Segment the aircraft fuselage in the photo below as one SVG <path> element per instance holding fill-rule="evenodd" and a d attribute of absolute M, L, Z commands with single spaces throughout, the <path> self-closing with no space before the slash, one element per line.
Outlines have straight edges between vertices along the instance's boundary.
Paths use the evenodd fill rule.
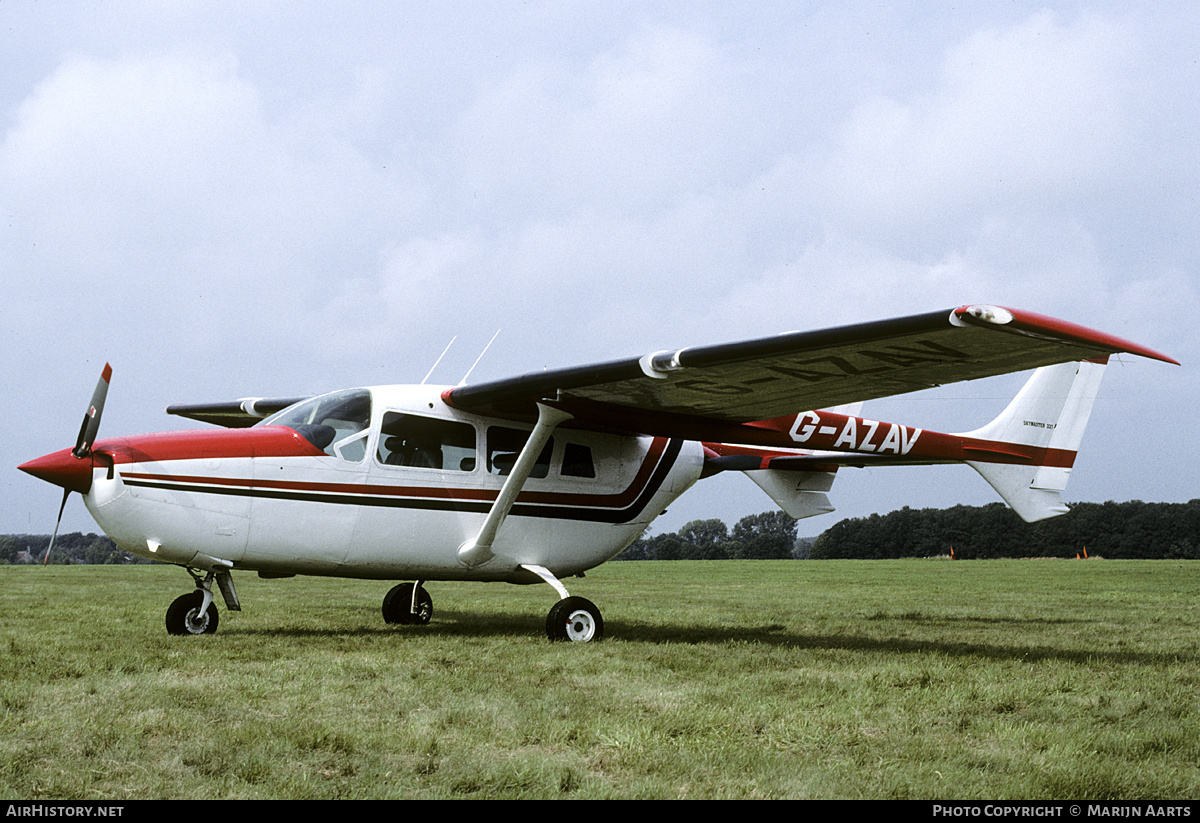
<path fill-rule="evenodd" d="M 542 454 L 503 527 L 491 559 L 470 569 L 458 558 L 458 549 L 478 532 L 530 427 L 453 410 L 441 402 L 439 386 L 396 386 L 341 393 L 344 411 L 317 408 L 308 417 L 329 425 L 304 424 L 295 416 L 246 429 L 201 430 L 109 439 L 95 443 L 94 452 L 112 457 L 113 470 L 97 459 L 85 501 L 94 518 L 123 550 L 187 567 L 259 571 L 268 575 L 303 574 L 382 579 L 537 581 L 521 564 L 545 567 L 561 578 L 595 567 L 626 548 L 666 506 L 699 479 L 704 457 L 700 444 L 676 439 L 626 436 L 560 428 Z"/>

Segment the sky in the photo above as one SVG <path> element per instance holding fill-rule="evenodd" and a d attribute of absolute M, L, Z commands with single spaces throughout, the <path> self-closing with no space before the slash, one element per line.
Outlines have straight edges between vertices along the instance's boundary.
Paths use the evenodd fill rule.
<path fill-rule="evenodd" d="M 1109 366 L 1065 499 L 1184 502 L 1198 496 L 1195 427 L 1200 304 L 1200 8 L 1193 3 L 681 2 L 200 2 L 0 1 L 0 353 L 0 422 L 0 533 L 51 532 L 61 492 L 16 470 L 16 464 L 70 445 L 105 361 L 115 370 L 99 437 L 199 426 L 162 413 L 168 404 L 319 393 L 349 386 L 420 382 L 454 338 L 429 382 L 457 384 L 499 330 L 469 381 L 987 302 L 1040 312 L 1117 334 L 1173 356 L 1182 367 L 1124 356 Z M 800 523 L 800 535 L 816 534 L 841 519 L 897 509 L 987 504 L 999 498 L 967 466 L 842 470 L 830 496 L 838 512 Z M 941 431 L 971 431 L 1001 411 L 1024 378 L 1012 376 L 868 403 L 863 415 Z M 673 531 L 694 518 L 736 519 L 775 507 L 745 476 L 706 479 L 671 507 L 651 532 Z M 97 531 L 78 497 L 71 498 L 63 531 Z"/>

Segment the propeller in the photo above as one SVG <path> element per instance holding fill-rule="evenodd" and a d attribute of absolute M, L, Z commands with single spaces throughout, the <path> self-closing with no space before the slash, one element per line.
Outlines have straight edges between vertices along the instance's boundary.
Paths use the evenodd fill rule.
<path fill-rule="evenodd" d="M 47 565 L 52 550 L 57 537 L 66 503 L 71 491 L 70 489 L 64 489 L 64 491 L 57 518 L 56 523 L 52 537 L 43 560 L 43 566 Z"/>
<path fill-rule="evenodd" d="M 73 457 L 80 460 L 88 459 L 90 464 L 92 448 L 96 438 L 111 378 L 112 369 L 110 364 L 106 363 L 83 418 L 74 448 L 70 451 Z M 54 531 L 43 561 L 43 566 L 47 565 L 61 524 L 61 519 L 69 496 L 73 488 L 64 484 L 64 491 Z"/>
<path fill-rule="evenodd" d="M 98 430 L 112 372 L 111 364 L 106 363 L 95 389 L 87 411 L 84 416 L 75 446 L 72 451 L 75 457 L 82 459 L 89 456 Z"/>

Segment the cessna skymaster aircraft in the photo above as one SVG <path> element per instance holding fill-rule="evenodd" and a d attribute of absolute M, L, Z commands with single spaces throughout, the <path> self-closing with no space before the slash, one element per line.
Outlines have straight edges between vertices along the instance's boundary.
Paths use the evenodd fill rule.
<path fill-rule="evenodd" d="M 547 618 L 547 634 L 554 640 L 595 641 L 603 635 L 603 618 L 593 602 L 569 594 L 560 580 L 600 565 L 628 547 L 670 503 L 700 479 L 727 470 L 744 472 L 794 518 L 832 511 L 827 495 L 839 466 L 965 463 L 976 469 L 1024 520 L 1033 521 L 1067 512 L 1061 499 L 1108 355 L 1122 351 L 1176 364 L 1163 354 L 1107 334 L 1037 314 L 987 305 L 971 305 L 929 314 L 734 343 L 656 352 L 633 358 L 450 388 L 415 385 L 351 389 L 309 398 L 261 399 L 168 407 L 167 412 L 224 427 L 95 440 L 112 369 L 106 365 L 74 446 L 19 466 L 69 493 L 78 491 L 101 528 L 125 551 L 185 567 L 196 586 L 167 609 L 166 628 L 172 634 L 211 634 L 219 623 L 211 584 L 216 580 L 228 610 L 241 610 L 231 572 L 252 571 L 265 578 L 316 575 L 406 581 L 388 591 L 381 610 L 387 623 L 426 624 L 433 611 L 425 581 L 460 580 L 548 583 L 559 595 Z M 967 434 L 946 434 L 819 409 L 1027 369 L 1037 369 L 1010 405 L 990 424 Z"/>

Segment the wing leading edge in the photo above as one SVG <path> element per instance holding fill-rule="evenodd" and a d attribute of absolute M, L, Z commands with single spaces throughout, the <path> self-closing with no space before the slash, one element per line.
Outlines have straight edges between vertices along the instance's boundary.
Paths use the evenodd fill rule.
<path fill-rule="evenodd" d="M 578 422 L 632 432 L 660 434 L 667 430 L 690 439 L 748 442 L 728 439 L 734 430 L 746 430 L 746 424 L 794 413 L 910 392 L 947 384 L 1125 352 L 1177 364 L 1175 360 L 1143 346 L 1098 331 L 1034 313 L 992 306 L 971 305 L 944 311 L 809 332 L 792 332 L 762 339 L 652 353 L 643 357 L 543 372 L 446 390 L 442 399 L 457 409 L 518 420 L 536 418 L 535 402 L 542 400 L 571 411 Z"/>

